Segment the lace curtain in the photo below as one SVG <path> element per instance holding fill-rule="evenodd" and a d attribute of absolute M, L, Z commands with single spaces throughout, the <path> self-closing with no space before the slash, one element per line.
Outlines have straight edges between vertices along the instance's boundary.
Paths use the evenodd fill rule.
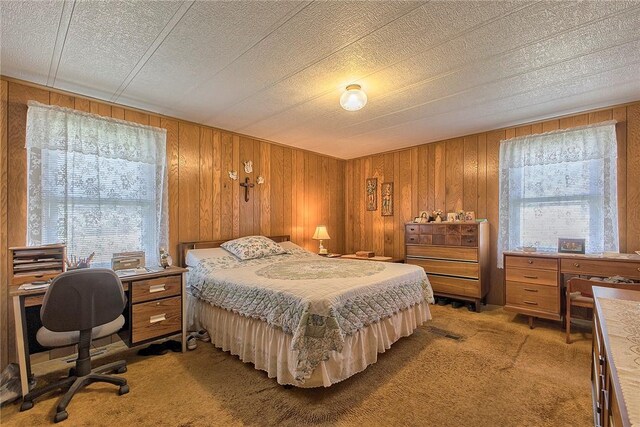
<path fill-rule="evenodd" d="M 617 149 L 615 121 L 560 131 L 514 138 L 501 141 L 499 164 L 499 200 L 498 267 L 502 269 L 503 251 L 513 250 L 523 246 L 534 246 L 540 251 L 557 251 L 558 238 L 584 238 L 586 253 L 597 253 L 607 251 L 618 251 L 617 183 L 616 179 L 617 161 Z"/>
<path fill-rule="evenodd" d="M 69 109 L 30 102 L 28 106 L 26 141 L 28 167 L 27 230 L 27 243 L 31 245 L 66 242 L 68 254 L 84 257 L 95 251 L 92 266 L 110 266 L 111 255 L 115 252 L 142 250 L 146 253 L 147 264 L 157 265 L 159 247 L 168 245 L 168 218 L 166 150 L 166 130 L 98 116 Z"/>

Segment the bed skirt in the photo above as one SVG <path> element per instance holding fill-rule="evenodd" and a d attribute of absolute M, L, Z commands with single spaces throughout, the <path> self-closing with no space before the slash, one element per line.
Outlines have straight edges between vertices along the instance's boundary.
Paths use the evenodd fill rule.
<path fill-rule="evenodd" d="M 398 339 L 411 335 L 416 328 L 432 317 L 427 302 L 423 302 L 360 330 L 354 334 L 346 337 L 343 349 L 340 353 L 333 351 L 329 360 L 322 362 L 304 383 L 295 380 L 294 375 L 298 352 L 291 349 L 292 336 L 258 319 L 244 317 L 232 312 L 217 307 L 189 295 L 187 308 L 188 330 L 206 329 L 210 334 L 213 345 L 240 358 L 244 362 L 254 364 L 255 368 L 267 372 L 269 378 L 275 378 L 279 384 L 289 384 L 305 388 L 328 387 L 366 369 L 367 366 L 376 362 L 379 353 L 385 352 Z"/>

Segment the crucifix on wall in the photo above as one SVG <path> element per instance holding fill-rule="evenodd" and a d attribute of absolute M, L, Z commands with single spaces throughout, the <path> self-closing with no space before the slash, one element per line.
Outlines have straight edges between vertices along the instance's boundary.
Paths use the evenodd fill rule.
<path fill-rule="evenodd" d="M 247 202 L 249 201 L 249 189 L 254 187 L 256 185 L 252 183 L 250 183 L 249 177 L 245 177 L 245 182 L 238 184 L 243 187 L 244 187 L 245 191 L 245 198 L 244 196 L 245 202 Z"/>

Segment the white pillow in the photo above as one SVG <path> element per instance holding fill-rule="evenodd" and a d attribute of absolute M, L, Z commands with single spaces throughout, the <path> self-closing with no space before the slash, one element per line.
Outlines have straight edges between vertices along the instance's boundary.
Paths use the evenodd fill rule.
<path fill-rule="evenodd" d="M 286 253 L 286 250 L 281 246 L 269 238 L 262 236 L 248 236 L 229 241 L 222 244 L 221 247 L 230 252 L 242 260 L 246 260 L 259 258 L 282 254 Z"/>
<path fill-rule="evenodd" d="M 186 265 L 190 267 L 194 267 L 201 261 L 205 259 L 219 258 L 228 256 L 232 256 L 232 254 L 221 247 L 216 248 L 198 249 L 194 249 L 187 251 L 186 258 Z"/>

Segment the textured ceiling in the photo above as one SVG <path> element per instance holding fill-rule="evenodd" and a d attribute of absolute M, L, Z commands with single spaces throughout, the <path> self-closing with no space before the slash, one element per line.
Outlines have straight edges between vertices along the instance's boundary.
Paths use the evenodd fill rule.
<path fill-rule="evenodd" d="M 0 73 L 54 87 L 340 157 L 350 158 L 612 104 L 640 99 L 640 1 L 588 2 L 537 1 L 423 2 L 328 2 L 106 1 L 1 1 Z M 345 112 L 337 103 L 346 84 L 359 83 L 368 94 L 368 106 L 358 112 Z"/>

